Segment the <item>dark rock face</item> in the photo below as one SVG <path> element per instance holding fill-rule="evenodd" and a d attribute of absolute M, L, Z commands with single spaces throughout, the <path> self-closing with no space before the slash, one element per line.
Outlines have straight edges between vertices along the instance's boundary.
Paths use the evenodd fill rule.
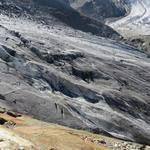
<path fill-rule="evenodd" d="M 12 112 L 17 112 L 33 116 L 39 119 L 50 122 L 57 123 L 71 127 L 85 129 L 98 133 L 102 133 L 124 139 L 143 143 L 150 144 L 150 101 L 150 60 L 146 57 L 148 56 L 129 46 L 112 40 L 99 37 L 76 30 L 65 24 L 56 15 L 54 11 L 60 9 L 56 2 L 52 4 L 47 1 L 37 1 L 37 3 L 30 1 L 26 2 L 15 0 L 13 4 L 20 10 L 23 9 L 20 18 L 13 10 L 9 12 L 5 9 L 1 9 L 2 15 L 0 15 L 0 102 L 0 106 Z M 32 8 L 35 6 L 36 10 L 28 9 L 29 5 Z M 10 5 L 5 3 L 4 5 L 10 8 Z M 64 13 L 69 9 L 63 9 Z M 47 7 L 49 5 L 54 7 Z"/>
<path fill-rule="evenodd" d="M 122 17 L 126 15 L 130 9 L 130 5 L 128 1 L 126 0 L 119 0 L 121 1 L 113 0 L 115 1 L 111 0 L 89 0 L 91 1 L 87 0 L 68 0 L 68 3 L 66 4 L 69 4 L 74 8 L 78 10 L 84 14 L 92 18 L 94 18 L 98 20 L 104 20 L 108 18 L 113 18 Z"/>

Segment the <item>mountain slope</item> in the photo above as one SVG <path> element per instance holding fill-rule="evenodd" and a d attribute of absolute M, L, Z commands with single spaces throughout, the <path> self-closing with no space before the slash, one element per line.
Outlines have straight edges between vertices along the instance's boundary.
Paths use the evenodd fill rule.
<path fill-rule="evenodd" d="M 52 149 L 69 150 L 73 149 L 78 150 L 111 150 L 119 148 L 119 150 L 123 150 L 125 148 L 131 148 L 134 150 L 141 150 L 142 148 L 145 150 L 149 150 L 143 148 L 147 146 L 134 143 L 128 142 L 100 135 L 93 134 L 85 131 L 80 130 L 76 130 L 69 128 L 61 126 L 40 121 L 32 118 L 28 116 L 20 115 L 19 113 L 19 117 L 11 116 L 10 114 L 10 111 L 6 110 L 2 112 L 3 108 L 1 108 L 0 117 L 1 124 L 3 119 L 3 121 L 6 121 L 5 124 L 0 126 L 0 148 L 3 150 L 16 150 L 20 149 L 29 150 L 54 150 Z M 11 114 L 13 114 L 18 115 L 14 112 L 11 112 Z"/>
<path fill-rule="evenodd" d="M 86 32 L 90 32 L 94 34 L 106 37 L 113 38 L 118 38 L 119 36 L 119 34 L 111 28 L 104 24 L 95 20 L 94 20 L 82 15 L 67 5 L 57 0 L 53 1 L 46 0 L 40 1 L 42 0 L 31 0 L 23 1 L 17 0 L 11 1 L 9 0 L 5 1 L 1 0 L 2 5 L 1 6 L 1 11 L 5 10 L 4 11 L 4 13 L 6 13 L 6 9 L 8 13 L 12 12 L 16 14 L 17 16 L 21 16 L 23 14 L 28 14 L 35 17 L 39 20 L 43 21 L 46 24 L 50 24 L 51 22 L 51 18 L 53 18 L 49 16 L 54 16 L 66 24 L 76 29 L 78 29 Z M 41 19 L 41 14 L 43 14 L 42 17 Z"/>
<path fill-rule="evenodd" d="M 55 9 L 49 8 L 50 14 L 46 12 L 47 8 L 44 4 L 38 3 L 31 1 L 22 7 L 22 1 L 16 0 L 11 7 L 7 4 L 2 4 L 0 19 L 0 96 L 0 105 L 4 108 L 32 116 L 38 119 L 71 127 L 89 130 L 97 133 L 101 133 L 123 139 L 143 143 L 150 144 L 150 101 L 150 61 L 145 54 L 140 52 L 134 48 L 116 41 L 96 36 L 76 30 L 60 21 L 54 12 Z M 28 9 L 29 5 L 32 8 L 32 3 L 38 11 L 33 9 Z M 13 9 L 8 12 L 8 7 Z M 35 11 L 33 16 L 32 11 Z"/>
<path fill-rule="evenodd" d="M 68 0 L 68 4 L 69 4 L 74 8 L 78 10 L 84 14 L 91 17 L 92 18 L 94 18 L 98 20 L 104 20 L 108 18 L 112 18 L 125 16 L 127 12 L 128 8 L 129 9 L 127 0 L 119 0 L 121 1 L 115 0 L 84 0 Z"/>

